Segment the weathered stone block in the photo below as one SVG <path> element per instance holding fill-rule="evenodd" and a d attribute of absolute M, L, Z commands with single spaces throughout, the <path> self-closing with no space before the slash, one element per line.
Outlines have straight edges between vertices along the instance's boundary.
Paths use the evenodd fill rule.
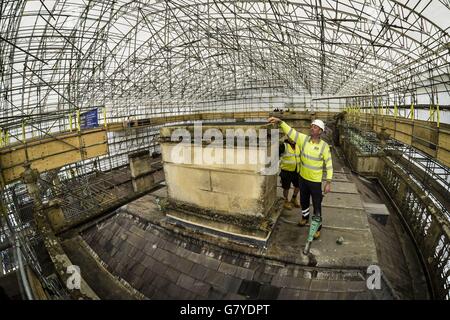
<path fill-rule="evenodd" d="M 152 188 L 154 184 L 154 179 L 153 175 L 149 174 L 150 175 L 141 176 L 137 178 L 133 178 L 132 180 L 133 190 L 138 193 L 146 191 Z"/>
<path fill-rule="evenodd" d="M 243 173 L 235 172 L 231 172 L 211 171 L 210 177 L 211 181 L 211 191 L 216 192 L 223 193 L 236 196 L 240 196 L 244 195 L 249 198 L 260 198 L 262 195 L 263 187 L 267 179 L 265 176 L 251 175 Z"/>
<path fill-rule="evenodd" d="M 276 190 L 278 167 L 278 157 L 271 157 L 271 153 L 278 155 L 278 145 L 271 145 L 273 141 L 278 142 L 278 134 L 270 132 L 271 127 L 266 124 L 246 123 L 242 125 L 230 124 L 219 124 L 203 125 L 201 129 L 202 136 L 194 136 L 194 131 L 199 129 L 192 126 L 180 126 L 166 127 L 160 130 L 162 155 L 169 200 L 174 210 L 167 213 L 168 216 L 193 224 L 227 233 L 238 234 L 244 232 L 249 236 L 255 236 L 254 231 L 262 232 L 268 234 L 267 226 L 274 223 L 262 219 L 269 220 L 269 212 L 277 201 Z M 214 130 L 219 138 L 206 137 L 209 130 Z M 244 134 L 238 140 L 237 135 L 229 134 L 231 129 Z M 275 169 L 270 172 L 263 170 L 270 166 Z M 257 238 L 267 239 L 263 235 L 258 233 Z M 177 208 L 182 208 L 183 212 L 177 211 Z M 183 139 L 173 139 L 178 136 Z"/>
<path fill-rule="evenodd" d="M 179 166 L 171 164 L 165 164 L 165 173 L 169 197 L 173 200 L 184 202 L 194 206 L 227 214 L 234 215 L 245 215 L 262 216 L 265 212 L 264 203 L 269 208 L 276 199 L 276 176 L 274 180 L 271 176 L 261 176 L 243 173 L 224 171 L 210 170 L 206 170 L 202 168 L 195 168 Z M 266 180 L 270 180 L 273 184 L 272 189 L 268 189 Z"/>
<path fill-rule="evenodd" d="M 66 220 L 64 216 L 64 214 L 59 204 L 52 204 L 47 210 L 47 212 L 48 218 L 52 227 L 55 231 L 58 231 L 62 229 L 66 222 Z"/>
<path fill-rule="evenodd" d="M 150 172 L 152 171 L 151 162 L 151 157 L 148 150 L 146 151 L 145 151 L 134 153 L 128 155 L 131 173 L 132 178 L 135 178 Z"/>
<path fill-rule="evenodd" d="M 243 147 L 235 146 L 234 148 L 226 149 L 223 147 L 211 147 L 213 146 L 204 147 L 192 145 L 180 144 L 161 143 L 162 158 L 165 163 L 180 164 L 187 166 L 200 167 L 204 169 L 227 169 L 235 171 L 248 171 L 257 173 L 264 169 L 265 164 L 270 162 L 270 151 L 264 152 L 259 150 L 255 147 Z"/>

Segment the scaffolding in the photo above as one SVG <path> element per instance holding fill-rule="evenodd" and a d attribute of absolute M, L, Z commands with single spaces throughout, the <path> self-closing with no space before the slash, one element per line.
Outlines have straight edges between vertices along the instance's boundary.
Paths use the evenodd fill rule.
<path fill-rule="evenodd" d="M 448 10 L 446 2 L 421 1 L 417 4 L 383 0 L 315 1 L 159 1 L 151 0 L 128 3 L 124 1 L 85 2 L 76 0 L 36 1 L 3 1 L 0 8 L 1 54 L 1 128 L 10 134 L 11 142 L 22 139 L 23 130 L 26 138 L 66 130 L 70 125 L 69 117 L 94 106 L 105 106 L 108 120 L 121 122 L 129 116 L 142 117 L 222 110 L 242 111 L 261 110 L 264 105 L 276 107 L 291 103 L 305 103 L 310 106 L 314 97 L 327 95 L 388 94 L 389 101 L 407 101 L 413 95 L 419 104 L 435 103 L 439 99 L 443 105 L 449 105 Z"/>
<path fill-rule="evenodd" d="M 450 7 L 448 1 L 336 0 L 294 0 L 230 1 L 150 0 L 134 1 L 114 0 L 94 1 L 72 0 L 6 0 L 0 2 L 0 150 L 45 138 L 57 139 L 58 133 L 82 131 L 82 115 L 97 109 L 97 126 L 106 129 L 108 154 L 83 160 L 41 174 L 39 180 L 43 201 L 60 198 L 66 219 L 75 219 L 96 206 L 97 195 L 105 202 L 115 202 L 114 184 L 106 178 L 108 172 L 124 169 L 128 164 L 128 153 L 142 150 L 159 153 L 159 129 L 165 121 L 135 128 L 126 125 L 131 122 L 194 115 L 219 113 L 268 112 L 275 110 L 345 112 L 358 123 L 358 129 L 347 127 L 348 133 L 363 154 L 376 154 L 382 149 L 376 136 L 371 130 L 370 116 L 389 117 L 428 121 L 438 126 L 450 123 Z M 48 279 L 39 272 L 40 265 L 30 243 L 42 241 L 34 230 L 30 209 L 33 204 L 22 181 L 17 181 L 2 187 L 0 194 L 6 212 L 0 231 L 0 249 L 19 232 L 26 259 L 45 283 Z M 395 149 L 391 156 L 405 166 L 405 170 L 424 173 L 419 175 L 422 185 L 449 193 L 449 168 L 411 147 L 391 140 L 385 150 Z M 14 270 L 17 266 L 13 258 L 4 258 L 8 263 L 3 270 Z M 55 296 L 64 294 L 54 288 Z"/>

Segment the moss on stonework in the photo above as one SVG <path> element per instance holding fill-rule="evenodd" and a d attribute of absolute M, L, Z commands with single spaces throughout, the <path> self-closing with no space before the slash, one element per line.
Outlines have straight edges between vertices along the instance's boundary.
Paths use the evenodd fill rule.
<path fill-rule="evenodd" d="M 193 216 L 210 221 L 223 223 L 230 224 L 244 228 L 250 230 L 256 230 L 269 231 L 273 223 L 271 220 L 265 217 L 246 216 L 242 215 L 238 216 L 210 210 L 202 208 L 200 208 L 177 201 L 169 201 L 168 208 L 188 213 Z"/>

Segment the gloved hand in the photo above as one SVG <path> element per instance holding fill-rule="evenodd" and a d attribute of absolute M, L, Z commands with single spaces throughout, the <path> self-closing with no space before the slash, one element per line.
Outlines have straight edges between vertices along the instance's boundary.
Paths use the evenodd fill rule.
<path fill-rule="evenodd" d="M 268 122 L 272 124 L 277 124 L 281 122 L 282 121 L 278 118 L 274 117 L 270 117 L 269 119 L 268 117 Z"/>

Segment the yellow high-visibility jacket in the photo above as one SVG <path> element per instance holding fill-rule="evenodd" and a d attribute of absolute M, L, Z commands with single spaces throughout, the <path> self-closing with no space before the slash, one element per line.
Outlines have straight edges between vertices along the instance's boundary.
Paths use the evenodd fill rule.
<path fill-rule="evenodd" d="M 300 150 L 299 146 L 295 143 L 295 150 L 293 149 L 289 143 L 284 143 L 285 147 L 285 150 L 280 159 L 281 160 L 280 164 L 280 168 L 283 170 L 290 171 L 295 171 L 297 168 L 297 172 L 299 172 L 300 168 Z"/>
<path fill-rule="evenodd" d="M 333 170 L 331 154 L 329 146 L 322 138 L 318 144 L 314 143 L 310 140 L 310 136 L 298 132 L 282 121 L 280 127 L 285 134 L 298 145 L 301 151 L 301 161 L 300 176 L 306 180 L 314 182 L 321 182 L 323 175 L 323 168 L 325 165 L 326 171 L 326 180 L 331 181 L 333 173 Z"/>

